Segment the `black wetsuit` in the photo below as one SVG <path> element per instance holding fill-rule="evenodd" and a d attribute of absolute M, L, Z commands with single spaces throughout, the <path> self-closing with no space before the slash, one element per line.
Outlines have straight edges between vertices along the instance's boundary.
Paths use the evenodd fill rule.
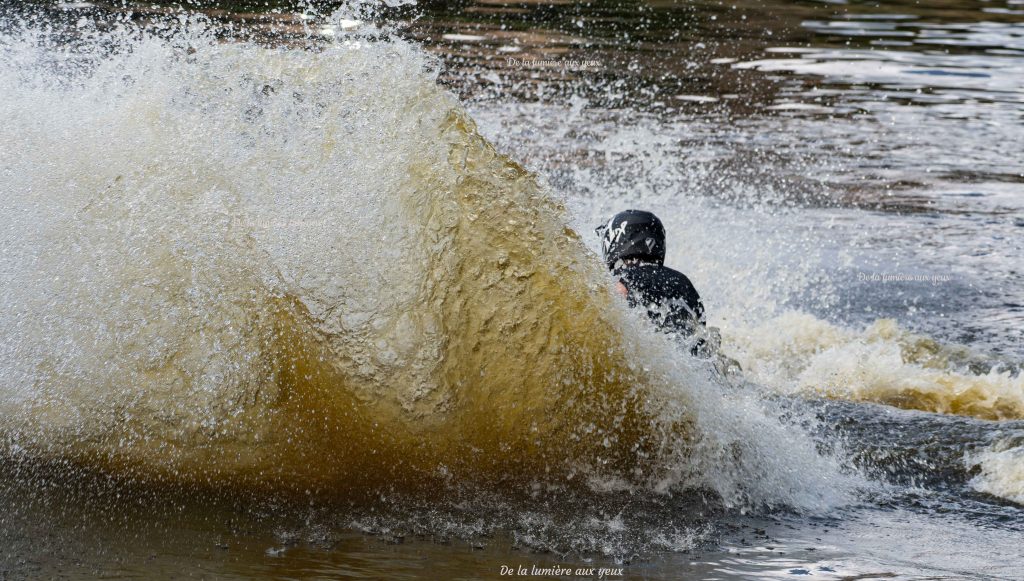
<path fill-rule="evenodd" d="M 698 326 L 705 326 L 704 308 L 698 293 L 688 278 L 676 270 L 653 263 L 640 263 L 622 266 L 613 273 L 627 289 L 627 300 L 630 307 L 645 307 L 649 318 L 662 330 L 671 333 L 677 333 L 684 337 L 692 335 Z"/>

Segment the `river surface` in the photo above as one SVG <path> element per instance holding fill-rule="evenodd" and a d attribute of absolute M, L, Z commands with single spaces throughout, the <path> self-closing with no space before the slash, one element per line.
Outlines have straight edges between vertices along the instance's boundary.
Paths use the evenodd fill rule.
<path fill-rule="evenodd" d="M 0 2 L 0 451 L 0 579 L 73 578 L 487 579 L 500 577 L 646 579 L 1024 579 L 1024 1 L 1014 0 L 927 2 L 403 2 L 385 4 Z M 727 374 L 683 354 L 610 294 L 592 228 L 626 207 L 659 214 L 669 231 L 667 264 L 690 276 L 740 373 Z"/>

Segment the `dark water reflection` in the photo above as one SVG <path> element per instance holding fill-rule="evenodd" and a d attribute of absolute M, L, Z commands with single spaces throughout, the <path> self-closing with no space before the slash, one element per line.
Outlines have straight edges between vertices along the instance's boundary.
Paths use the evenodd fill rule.
<path fill-rule="evenodd" d="M 718 123 L 750 119 L 765 131 L 790 133 L 780 145 L 804 144 L 807 154 L 845 158 L 834 180 L 843 183 L 833 201 L 905 210 L 964 209 L 985 211 L 1020 210 L 1024 160 L 1011 153 L 1024 149 L 1024 6 L 1019 0 L 918 2 L 652 2 L 604 1 L 591 3 L 468 1 L 456 2 L 426 1 L 385 10 L 376 17 L 390 21 L 443 60 L 445 81 L 468 103 L 515 102 L 563 103 L 581 97 L 590 108 L 623 109 L 673 120 L 690 116 Z M 231 36 L 253 35 L 274 42 L 308 43 L 309 37 L 342 38 L 349 32 L 329 22 L 330 11 L 343 3 L 247 2 L 183 2 L 217 19 L 242 25 Z M 124 9 L 111 3 L 53 3 L 70 18 L 83 11 Z M 128 4 L 138 18 L 177 9 L 167 2 Z M 968 183 L 970 197 L 922 195 L 924 189 L 947 191 Z"/>

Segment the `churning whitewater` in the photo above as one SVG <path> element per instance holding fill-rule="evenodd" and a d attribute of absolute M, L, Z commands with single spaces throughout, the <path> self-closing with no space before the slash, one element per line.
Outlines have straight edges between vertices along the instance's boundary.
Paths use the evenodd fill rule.
<path fill-rule="evenodd" d="M 706 364 L 679 357 L 671 344 L 628 313 L 611 293 L 599 263 L 568 224 L 567 212 L 533 175 L 486 143 L 458 102 L 437 85 L 436 63 L 418 48 L 371 25 L 338 41 L 303 51 L 219 40 L 202 17 L 180 16 L 146 29 L 122 19 L 82 21 L 71 39 L 31 22 L 6 22 L 0 40 L 3 224 L 0 402 L 5 455 L 33 461 L 60 460 L 134 477 L 217 488 L 294 489 L 358 498 L 382 486 L 414 493 L 444 483 L 567 482 L 582 489 L 666 492 L 697 488 L 713 491 L 727 506 L 783 506 L 815 511 L 846 502 L 860 478 L 841 468 L 836 447 L 825 449 L 749 386 L 731 385 Z"/>

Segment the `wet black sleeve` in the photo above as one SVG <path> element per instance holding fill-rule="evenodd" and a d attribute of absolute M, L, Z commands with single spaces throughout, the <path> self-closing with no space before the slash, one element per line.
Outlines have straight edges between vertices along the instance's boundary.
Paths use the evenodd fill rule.
<path fill-rule="evenodd" d="M 704 308 L 700 296 L 688 278 L 680 275 L 673 287 L 673 296 L 668 299 L 669 309 L 668 316 L 665 322 L 667 327 L 686 334 L 692 334 L 698 325 L 702 326 L 706 324 Z"/>
<path fill-rule="evenodd" d="M 620 282 L 627 288 L 629 306 L 645 308 L 649 318 L 663 331 L 691 335 L 699 325 L 704 325 L 704 307 L 697 291 L 686 276 L 672 269 L 658 265 L 642 265 L 623 269 L 620 273 Z"/>

